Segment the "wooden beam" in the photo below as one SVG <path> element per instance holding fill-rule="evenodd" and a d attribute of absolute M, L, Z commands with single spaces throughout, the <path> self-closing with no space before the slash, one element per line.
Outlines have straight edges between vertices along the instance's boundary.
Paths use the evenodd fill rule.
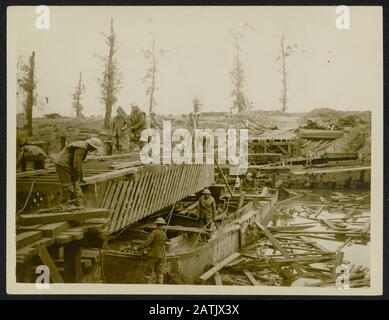
<path fill-rule="evenodd" d="M 88 219 L 93 218 L 104 218 L 109 215 L 109 211 L 105 209 L 101 209 L 97 208 L 98 209 L 86 209 L 80 210 L 73 212 L 43 213 L 33 214 L 23 214 L 19 216 L 20 220 L 20 224 L 24 225 L 28 225 L 46 223 L 51 223 L 67 221 L 79 221 Z"/>
<path fill-rule="evenodd" d="M 216 272 L 214 276 L 215 282 L 215 284 L 221 286 L 219 285 L 223 285 L 221 277 L 219 272 Z"/>
<path fill-rule="evenodd" d="M 42 232 L 38 231 L 28 231 L 16 235 L 16 245 L 17 249 L 19 249 L 28 245 L 42 238 Z"/>
<path fill-rule="evenodd" d="M 40 227 L 39 228 L 38 230 L 42 232 L 44 237 L 55 237 L 61 233 L 63 231 L 69 228 L 69 224 L 66 222 L 57 222 L 59 223 L 46 224 Z"/>
<path fill-rule="evenodd" d="M 250 281 L 251 282 L 253 286 L 255 286 L 259 285 L 257 281 L 254 277 L 251 272 L 245 269 L 243 271 L 244 273 Z"/>
<path fill-rule="evenodd" d="M 217 272 L 220 270 L 226 265 L 235 259 L 241 256 L 241 254 L 237 252 L 235 252 L 217 264 L 199 277 L 200 280 L 204 282 L 208 280 L 210 278 Z"/>
<path fill-rule="evenodd" d="M 41 246 L 38 251 L 38 254 L 40 258 L 44 265 L 48 267 L 50 272 L 50 276 L 51 280 L 55 283 L 62 283 L 64 282 L 54 262 L 51 258 L 47 249 L 45 246 Z"/>
<path fill-rule="evenodd" d="M 31 171 L 17 173 L 16 175 L 17 179 L 19 178 L 28 177 L 32 177 L 55 172 L 55 169 L 53 168 L 51 169 L 43 169 Z"/>
<path fill-rule="evenodd" d="M 215 156 L 215 161 L 220 173 L 221 173 L 223 180 L 226 185 L 231 196 L 233 196 L 233 193 L 223 172 L 216 157 Z"/>
<path fill-rule="evenodd" d="M 116 178 L 123 177 L 127 175 L 135 174 L 139 170 L 136 168 L 126 168 L 124 169 L 116 170 L 109 172 L 105 172 L 101 174 L 96 175 L 89 177 L 84 178 L 86 184 L 90 184 L 94 183 L 107 181 Z"/>
<path fill-rule="evenodd" d="M 80 283 L 82 278 L 81 257 L 81 248 L 77 242 L 72 242 L 64 246 L 64 278 L 65 282 L 70 283 Z"/>
<path fill-rule="evenodd" d="M 202 232 L 204 234 L 209 234 L 209 232 L 197 227 L 191 227 L 176 225 L 170 225 L 168 226 L 167 227 L 167 231 L 171 231 L 184 232 L 198 233 Z M 155 229 L 157 226 L 153 224 L 148 224 L 143 226 L 144 229 Z"/>
<path fill-rule="evenodd" d="M 271 233 L 266 227 L 259 223 L 255 222 L 254 222 L 265 235 L 272 243 L 277 250 L 286 258 L 290 259 L 292 258 L 290 254 L 284 249 L 280 243 Z M 299 274 L 301 274 L 303 273 L 301 269 L 294 262 L 292 265 Z"/>

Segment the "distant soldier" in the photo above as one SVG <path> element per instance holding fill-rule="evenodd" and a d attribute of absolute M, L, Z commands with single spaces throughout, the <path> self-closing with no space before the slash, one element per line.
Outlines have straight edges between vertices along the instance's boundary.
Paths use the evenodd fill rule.
<path fill-rule="evenodd" d="M 76 141 L 66 146 L 58 155 L 54 162 L 57 173 L 61 182 L 62 194 L 62 203 L 70 201 L 74 198 L 76 206 L 82 206 L 83 195 L 80 184 L 83 180 L 83 172 L 82 163 L 86 158 L 88 152 L 98 150 L 102 148 L 102 141 L 98 138 L 94 137 L 83 141 Z"/>
<path fill-rule="evenodd" d="M 213 229 L 213 225 L 212 225 L 215 217 L 217 213 L 216 202 L 214 198 L 213 198 L 209 189 L 205 189 L 202 195 L 199 200 L 198 209 L 198 216 L 200 220 L 204 225 L 208 225 L 208 228 Z"/>
<path fill-rule="evenodd" d="M 127 152 L 129 148 L 129 140 L 127 123 L 119 113 L 117 110 L 117 113 L 113 120 L 112 126 L 113 146 L 115 146 L 118 152 Z"/>
<path fill-rule="evenodd" d="M 45 163 L 48 157 L 44 151 L 40 147 L 33 145 L 29 145 L 29 139 L 20 139 L 17 143 L 17 152 L 16 163 L 17 167 L 20 165 L 23 172 L 27 171 L 27 162 L 33 162 L 34 166 L 34 170 L 39 170 L 45 168 Z"/>
<path fill-rule="evenodd" d="M 146 127 L 146 114 L 140 110 L 140 109 L 137 105 L 133 104 L 132 104 L 131 108 L 131 112 L 130 115 L 128 119 L 129 125 L 129 132 L 130 140 L 134 143 L 142 147 L 143 143 L 141 143 L 140 138 L 142 132 Z"/>
<path fill-rule="evenodd" d="M 141 250 L 148 247 L 151 249 L 148 252 L 149 259 L 146 266 L 144 272 L 147 283 L 152 283 L 152 277 L 153 269 L 157 277 L 157 284 L 163 284 L 163 276 L 165 263 L 166 253 L 165 244 L 168 240 L 166 233 L 163 228 L 166 224 L 165 220 L 160 217 L 154 222 L 157 226 L 157 229 L 153 230 L 146 240 L 136 249 Z"/>

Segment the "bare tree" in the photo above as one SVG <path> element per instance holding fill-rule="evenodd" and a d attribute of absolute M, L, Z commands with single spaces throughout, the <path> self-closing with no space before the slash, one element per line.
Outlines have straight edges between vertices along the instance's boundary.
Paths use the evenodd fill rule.
<path fill-rule="evenodd" d="M 81 103 L 82 94 L 85 92 L 85 87 L 83 83 L 82 82 L 82 73 L 80 73 L 79 78 L 79 80 L 74 92 L 72 95 L 73 100 L 72 105 L 72 106 L 76 113 L 76 117 L 78 118 L 83 117 L 82 111 L 83 109 L 83 107 Z"/>
<path fill-rule="evenodd" d="M 298 45 L 294 44 L 293 47 L 290 45 L 285 46 L 285 39 L 284 35 L 282 35 L 280 43 L 280 53 L 276 60 L 281 60 L 281 67 L 280 71 L 281 75 L 282 89 L 281 96 L 279 99 L 282 105 L 282 112 L 286 112 L 288 99 L 287 94 L 287 78 L 286 61 L 287 57 L 294 53 Z"/>
<path fill-rule="evenodd" d="M 239 32 L 231 28 L 230 31 L 234 41 L 234 49 L 235 53 L 233 67 L 232 71 L 230 72 L 231 80 L 233 88 L 230 95 L 234 98 L 233 103 L 232 110 L 236 110 L 240 113 L 245 111 L 248 107 L 247 102 L 247 98 L 245 92 L 245 78 L 243 66 L 240 59 L 241 45 L 240 43 L 247 29 L 247 28 L 254 29 L 246 22 L 241 31 Z"/>
<path fill-rule="evenodd" d="M 198 95 L 197 95 L 193 98 L 192 102 L 193 106 L 193 110 L 194 114 L 196 114 L 200 113 L 201 109 L 202 104 L 203 105 Z"/>
<path fill-rule="evenodd" d="M 151 48 L 143 51 L 144 56 L 148 62 L 149 66 L 143 79 L 144 82 L 147 82 L 146 96 L 148 96 L 149 104 L 148 102 L 149 108 L 149 113 L 151 114 L 155 112 L 154 108 L 157 104 L 155 97 L 155 92 L 158 88 L 157 86 L 156 77 L 158 70 L 158 61 L 159 55 L 164 55 L 166 51 L 162 49 L 157 50 L 156 45 L 156 40 L 154 35 L 151 31 L 152 41 Z"/>
<path fill-rule="evenodd" d="M 25 101 L 24 108 L 27 120 L 28 136 L 32 137 L 33 133 L 32 119 L 33 113 L 33 108 L 36 104 L 37 98 L 36 88 L 37 84 L 35 73 L 35 52 L 33 51 L 29 59 L 28 64 L 18 61 L 18 65 L 19 69 L 17 82 L 21 92 L 25 97 Z"/>
<path fill-rule="evenodd" d="M 104 35 L 109 49 L 108 55 L 102 58 L 105 64 L 104 70 L 101 78 L 98 79 L 98 83 L 101 89 L 101 100 L 105 105 L 105 110 L 104 127 L 108 129 L 110 127 L 110 123 L 112 111 L 113 104 L 117 101 L 117 94 L 120 90 L 121 76 L 118 63 L 115 57 L 115 55 L 118 49 L 117 45 L 116 36 L 114 32 L 113 23 L 113 19 L 111 19 L 110 30 L 110 35 Z"/>

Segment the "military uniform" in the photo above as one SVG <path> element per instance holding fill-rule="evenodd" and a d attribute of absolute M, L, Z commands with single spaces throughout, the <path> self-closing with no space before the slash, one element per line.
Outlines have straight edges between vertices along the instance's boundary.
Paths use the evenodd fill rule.
<path fill-rule="evenodd" d="M 127 124 L 123 118 L 118 114 L 117 114 L 114 119 L 112 125 L 113 144 L 116 148 L 118 152 L 128 152 L 129 148 L 129 140 Z"/>
<path fill-rule="evenodd" d="M 165 252 L 165 243 L 168 239 L 167 235 L 163 229 L 158 228 L 158 229 L 153 230 L 144 243 L 139 246 L 139 250 L 148 247 L 149 247 L 148 255 L 149 257 L 145 270 L 145 278 L 149 284 L 151 281 L 153 269 L 157 276 L 158 283 L 162 284 L 163 280 L 164 266 L 166 253 Z"/>
<path fill-rule="evenodd" d="M 140 138 L 142 131 L 145 129 L 146 125 L 146 118 L 145 113 L 140 111 L 141 110 L 137 107 L 133 107 L 133 108 L 129 117 L 128 120 L 130 126 L 129 131 L 130 140 L 134 143 L 139 145 L 141 148 L 143 143 L 141 143 Z"/>
<path fill-rule="evenodd" d="M 44 169 L 44 163 L 47 158 L 46 154 L 40 147 L 32 145 L 24 145 L 17 153 L 17 166 L 21 164 L 21 169 L 24 173 L 25 172 L 27 168 L 27 162 L 31 160 L 34 164 L 34 170 Z"/>
<path fill-rule="evenodd" d="M 80 186 L 80 182 L 83 178 L 83 174 L 82 163 L 85 159 L 88 153 L 88 141 L 77 141 L 70 144 L 63 149 L 58 155 L 54 162 L 57 173 L 61 182 L 63 202 L 70 201 L 72 197 L 74 197 L 77 205 L 80 205 L 83 197 L 82 191 Z"/>
<path fill-rule="evenodd" d="M 215 199 L 210 195 L 207 199 L 205 196 L 206 195 L 202 195 L 199 200 L 198 211 L 199 215 L 199 219 L 205 224 L 203 225 L 209 224 L 213 221 L 215 217 L 217 212 Z"/>

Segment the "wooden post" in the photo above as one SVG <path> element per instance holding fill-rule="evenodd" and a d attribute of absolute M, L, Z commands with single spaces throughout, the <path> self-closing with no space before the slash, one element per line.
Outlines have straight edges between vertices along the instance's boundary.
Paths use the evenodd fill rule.
<path fill-rule="evenodd" d="M 80 283 L 82 275 L 81 262 L 81 249 L 79 241 L 74 241 L 64 246 L 64 281 L 67 283 Z"/>
<path fill-rule="evenodd" d="M 66 146 L 66 138 L 65 136 L 61 136 L 60 139 L 61 146 L 61 150 L 63 150 Z"/>
<path fill-rule="evenodd" d="M 32 283 L 33 281 L 32 265 L 31 260 L 30 260 L 23 263 L 17 263 L 16 268 L 16 281 L 19 283 Z"/>

